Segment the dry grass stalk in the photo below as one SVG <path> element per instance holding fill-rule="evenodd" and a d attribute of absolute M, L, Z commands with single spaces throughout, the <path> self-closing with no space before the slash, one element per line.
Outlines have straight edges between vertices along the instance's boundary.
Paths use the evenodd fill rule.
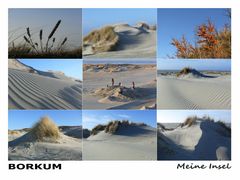
<path fill-rule="evenodd" d="M 46 138 L 48 138 L 52 140 L 56 140 L 59 139 L 60 135 L 60 132 L 58 126 L 48 117 L 42 117 L 39 122 L 37 122 L 31 130 L 30 132 L 34 137 L 37 141 L 42 141 Z"/>

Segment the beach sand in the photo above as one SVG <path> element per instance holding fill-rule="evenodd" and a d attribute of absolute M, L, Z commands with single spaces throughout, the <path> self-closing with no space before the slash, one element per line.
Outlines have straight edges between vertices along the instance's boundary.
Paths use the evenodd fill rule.
<path fill-rule="evenodd" d="M 231 160 L 231 129 L 229 132 L 229 129 L 224 127 L 219 123 L 202 119 L 198 119 L 197 122 L 192 125 L 181 126 L 180 123 L 178 127 L 168 130 L 158 127 L 158 160 Z M 164 122 L 162 125 L 164 126 Z"/>
<path fill-rule="evenodd" d="M 8 150 L 9 160 L 82 160 L 82 140 L 80 135 L 82 134 L 81 126 L 76 127 L 65 126 L 64 130 L 61 131 L 61 136 L 59 140 L 55 141 L 50 140 L 46 141 L 40 141 L 30 140 L 29 135 L 29 131 L 21 130 L 14 130 L 14 134 L 10 129 L 8 134 L 9 142 L 9 146 Z"/>
<path fill-rule="evenodd" d="M 83 47 L 83 54 L 84 58 L 155 58 L 156 56 L 156 34 L 157 34 L 155 29 L 149 29 L 148 27 L 144 27 L 140 22 L 139 24 L 135 26 L 131 26 L 127 24 L 121 24 L 111 25 L 113 28 L 115 33 L 118 35 L 119 39 L 116 46 L 114 50 L 103 52 L 94 53 L 92 49 L 93 49 L 93 45 L 85 44 Z"/>
<path fill-rule="evenodd" d="M 231 109 L 231 76 L 229 73 L 225 74 L 224 73 L 216 74 L 216 73 L 212 75 L 208 74 L 213 77 L 209 77 L 197 78 L 193 76 L 180 77 L 176 77 L 176 75 L 158 75 L 158 86 L 157 99 L 158 109 Z"/>
<path fill-rule="evenodd" d="M 82 81 L 78 80 L 66 76 L 61 72 L 55 72 L 51 71 L 47 72 L 39 71 L 23 64 L 22 64 L 17 60 L 10 59 L 9 62 L 8 81 L 8 85 L 9 109 L 81 109 L 82 107 L 81 97 L 82 91 Z"/>
<path fill-rule="evenodd" d="M 157 151 L 156 134 L 156 129 L 149 126 L 135 126 L 131 127 L 125 127 L 118 129 L 117 134 L 110 134 L 102 131 L 95 135 L 92 135 L 86 139 L 83 140 L 83 160 L 156 160 Z"/>
<path fill-rule="evenodd" d="M 105 65 L 101 64 L 97 65 L 91 65 L 85 64 L 84 66 L 83 79 L 84 77 L 83 98 L 83 108 L 88 109 L 141 109 L 154 108 L 156 103 L 156 76 L 155 65 L 137 65 L 117 64 Z M 124 92 L 126 91 L 127 96 L 123 96 L 119 92 L 122 87 Z M 111 79 L 113 78 L 115 82 L 115 86 L 112 88 Z M 133 80 L 137 89 L 133 90 L 132 85 Z M 121 82 L 121 87 L 118 87 L 119 82 Z"/>

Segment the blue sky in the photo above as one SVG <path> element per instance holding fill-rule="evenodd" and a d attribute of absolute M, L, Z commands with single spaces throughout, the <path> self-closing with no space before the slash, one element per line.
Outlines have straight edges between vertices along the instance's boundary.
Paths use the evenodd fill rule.
<path fill-rule="evenodd" d="M 78 126 L 82 124 L 82 114 L 81 110 L 9 110 L 8 115 L 8 128 L 12 130 L 15 129 L 27 128 L 31 127 L 37 122 L 38 122 L 41 117 L 46 116 L 50 117 L 58 126 L 64 125 L 69 126 Z"/>
<path fill-rule="evenodd" d="M 209 59 L 205 60 L 195 59 L 158 59 L 157 62 L 158 70 L 179 70 L 185 67 L 189 67 L 194 68 L 197 70 L 207 70 L 224 71 L 231 71 L 231 60 L 223 59 Z"/>
<path fill-rule="evenodd" d="M 65 75 L 76 78 L 82 80 L 82 60 L 80 59 L 76 60 L 70 59 L 49 59 L 51 60 L 43 59 L 20 59 L 21 62 L 38 70 L 45 71 L 51 70 L 56 71 L 61 71 L 65 73 Z"/>
<path fill-rule="evenodd" d="M 229 110 L 193 110 L 195 111 L 189 110 L 158 110 L 157 113 L 157 122 L 164 123 L 177 123 L 182 122 L 189 116 L 195 116 L 201 117 L 205 115 L 208 115 L 216 121 L 220 120 L 229 123 L 231 123 L 231 111 Z"/>
<path fill-rule="evenodd" d="M 167 58 L 168 55 L 171 56 L 175 55 L 176 48 L 170 44 L 173 38 L 180 39 L 183 34 L 190 43 L 194 43 L 194 36 L 197 26 L 201 25 L 202 23 L 206 23 L 209 19 L 213 22 L 217 29 L 222 29 L 226 23 L 230 24 L 230 20 L 226 15 L 226 9 L 214 9 L 208 8 L 210 9 L 158 9 L 158 57 L 163 58 Z"/>
<path fill-rule="evenodd" d="M 23 39 L 21 34 L 25 33 L 27 27 L 30 27 L 31 32 L 33 32 L 35 39 L 39 39 L 38 36 L 40 29 L 43 29 L 43 37 L 46 38 L 54 27 L 58 20 L 62 20 L 62 21 L 54 36 L 56 37 L 56 41 L 60 40 L 62 41 L 65 37 L 69 38 L 67 42 L 70 47 L 75 47 L 80 45 L 82 36 L 81 37 L 82 27 L 81 21 L 82 15 L 82 10 L 80 9 L 28 9 L 20 8 L 18 9 L 9 9 L 9 36 L 13 35 L 12 36 L 11 40 L 21 35 L 15 42 L 15 44 L 22 42 Z"/>
<path fill-rule="evenodd" d="M 94 127 L 99 124 L 105 124 L 113 120 L 128 120 L 134 122 L 142 122 L 147 124 L 153 127 L 156 127 L 156 111 L 154 110 L 141 111 L 139 110 L 83 110 L 83 127 L 88 129 L 92 129 Z"/>
<path fill-rule="evenodd" d="M 103 8 L 99 9 L 83 9 L 83 25 L 84 23 L 83 30 L 83 35 L 85 35 L 89 32 L 97 28 L 100 28 L 106 25 L 121 23 L 126 23 L 132 25 L 134 25 L 139 22 L 144 22 L 155 25 L 157 20 L 157 10 L 155 9 L 143 9 L 139 8 L 135 9 L 129 8 L 125 9 L 115 8 L 106 9 Z"/>

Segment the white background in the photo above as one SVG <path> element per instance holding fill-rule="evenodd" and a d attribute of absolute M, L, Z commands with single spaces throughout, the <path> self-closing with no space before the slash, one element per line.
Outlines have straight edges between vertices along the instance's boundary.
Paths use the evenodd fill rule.
<path fill-rule="evenodd" d="M 73 179 L 93 179 L 97 180 L 101 179 L 108 180 L 122 179 L 120 180 L 129 179 L 135 180 L 142 179 L 150 180 L 171 179 L 192 179 L 190 180 L 217 178 L 218 180 L 225 179 L 236 179 L 236 176 L 239 177 L 240 149 L 240 107 L 239 99 L 240 93 L 240 18 L 240 0 L 1 0 L 0 3 L 0 93 L 0 179 L 6 180 L 15 179 L 13 180 L 42 179 L 63 179 L 68 180 Z M 25 170 L 21 171 L 17 170 L 13 171 L 8 170 L 8 146 L 7 142 L 8 128 L 8 116 L 7 118 L 8 108 L 8 60 L 8 8 L 92 8 L 150 8 L 232 8 L 232 160 L 230 163 L 233 169 L 227 170 L 176 170 L 177 161 L 101 161 L 61 162 L 64 170 L 48 171 L 37 171 Z M 195 164 L 204 164 L 208 165 L 210 162 L 199 162 L 192 162 Z M 216 162 L 222 164 L 226 162 Z"/>

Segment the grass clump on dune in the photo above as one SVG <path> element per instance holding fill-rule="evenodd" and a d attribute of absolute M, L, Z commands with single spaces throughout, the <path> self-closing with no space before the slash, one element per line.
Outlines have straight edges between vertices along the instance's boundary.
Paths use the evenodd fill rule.
<path fill-rule="evenodd" d="M 8 135 L 20 135 L 20 132 L 16 130 L 8 130 Z"/>
<path fill-rule="evenodd" d="M 196 117 L 198 116 L 189 116 L 191 117 L 187 117 L 185 121 L 181 124 L 181 127 L 187 126 L 190 127 L 195 124 L 198 118 Z"/>
<path fill-rule="evenodd" d="M 130 122 L 127 120 L 116 120 L 108 122 L 108 124 L 104 125 L 98 125 L 92 129 L 91 134 L 91 135 L 95 135 L 99 133 L 100 131 L 104 131 L 106 133 L 112 134 L 116 133 L 119 129 L 119 128 L 123 127 L 136 126 L 148 126 L 144 123 L 138 123 Z"/>
<path fill-rule="evenodd" d="M 112 121 L 110 122 L 109 122 L 105 129 L 105 132 L 108 133 L 112 133 L 116 132 L 119 126 L 119 121 Z"/>
<path fill-rule="evenodd" d="M 35 124 L 30 132 L 33 137 L 38 141 L 42 141 L 46 139 L 56 140 L 60 138 L 60 132 L 58 126 L 48 117 L 42 117 L 39 122 L 38 122 Z"/>
<path fill-rule="evenodd" d="M 98 125 L 94 127 L 91 132 L 91 135 L 95 135 L 99 133 L 101 131 L 105 130 L 106 126 L 104 125 Z"/>
<path fill-rule="evenodd" d="M 181 76 L 182 75 L 186 75 L 192 72 L 192 68 L 188 67 L 183 68 L 180 72 L 177 73 L 177 77 Z"/>
<path fill-rule="evenodd" d="M 101 29 L 90 32 L 87 36 L 85 36 L 83 40 L 85 45 L 92 45 L 92 48 L 95 53 L 98 52 L 102 52 L 111 51 L 115 49 L 119 40 L 119 38 L 118 34 L 114 31 L 114 27 L 110 26 L 107 26 Z"/>

